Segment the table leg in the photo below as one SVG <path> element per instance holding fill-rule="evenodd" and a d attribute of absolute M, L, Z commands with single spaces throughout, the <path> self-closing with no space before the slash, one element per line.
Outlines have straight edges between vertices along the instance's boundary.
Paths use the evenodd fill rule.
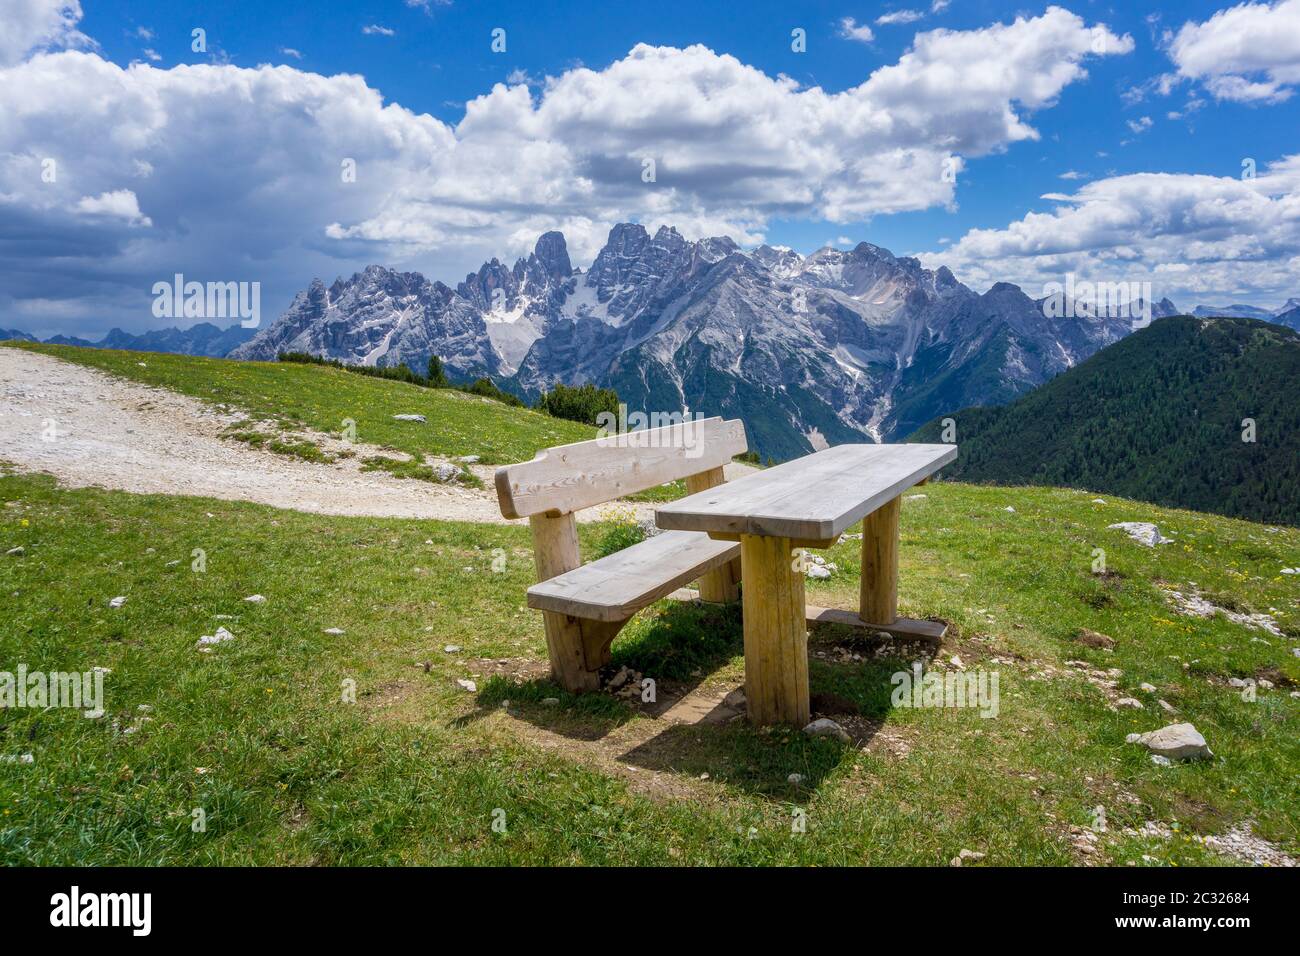
<path fill-rule="evenodd" d="M 803 573 L 795 569 L 791 541 L 785 538 L 741 534 L 741 545 L 746 692 L 748 719 L 755 725 L 786 723 L 805 726 L 809 719 L 807 632 Z"/>
<path fill-rule="evenodd" d="M 863 524 L 862 555 L 860 586 L 860 616 L 866 623 L 892 625 L 897 619 L 897 589 L 900 498 L 896 498 L 865 517 Z"/>

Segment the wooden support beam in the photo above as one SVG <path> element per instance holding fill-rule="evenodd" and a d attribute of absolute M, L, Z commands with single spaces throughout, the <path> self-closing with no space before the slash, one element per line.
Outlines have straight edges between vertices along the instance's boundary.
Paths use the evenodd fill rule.
<path fill-rule="evenodd" d="M 599 689 L 598 667 L 589 667 L 582 621 L 572 616 L 554 612 L 542 612 L 552 673 L 556 681 L 567 690 L 575 693 Z M 581 563 L 575 518 L 571 512 L 560 516 L 534 515 L 529 518 L 533 539 L 535 562 L 539 583 L 578 567 Z"/>
<path fill-rule="evenodd" d="M 860 586 L 860 617 L 869 624 L 892 625 L 897 617 L 897 588 L 900 498 L 896 497 L 865 516 L 863 523 L 862 556 Z"/>
<path fill-rule="evenodd" d="M 794 538 L 790 539 L 792 548 L 813 549 L 828 549 L 839 543 L 839 537 L 827 539 L 812 539 Z M 721 541 L 729 541 L 740 542 L 742 533 L 734 532 L 715 532 L 711 531 L 707 533 L 711 539 Z"/>
<path fill-rule="evenodd" d="M 808 661 L 803 574 L 794 569 L 791 542 L 786 538 L 744 535 L 741 544 L 744 582 L 743 612 L 747 710 L 749 720 L 756 725 L 787 723 L 802 727 L 809 721 Z"/>
<path fill-rule="evenodd" d="M 731 603 L 740 599 L 739 581 L 741 576 L 741 560 L 737 558 L 716 569 L 708 572 L 699 579 L 699 594 L 702 601 L 713 603 Z M 708 490 L 725 482 L 723 466 L 718 466 L 686 477 L 685 482 L 688 495 Z"/>
<path fill-rule="evenodd" d="M 903 641 L 925 642 L 937 649 L 941 644 L 948 626 L 939 622 L 906 618 L 898 618 L 890 625 L 869 624 L 851 610 L 822 607 L 810 604 L 806 606 L 806 619 L 809 624 L 834 624 L 886 633 Z"/>
<path fill-rule="evenodd" d="M 608 622 L 585 619 L 579 620 L 586 671 L 596 673 L 610 661 L 610 649 L 613 639 L 631 618 L 620 621 Z M 597 687 L 599 682 L 597 674 Z"/>

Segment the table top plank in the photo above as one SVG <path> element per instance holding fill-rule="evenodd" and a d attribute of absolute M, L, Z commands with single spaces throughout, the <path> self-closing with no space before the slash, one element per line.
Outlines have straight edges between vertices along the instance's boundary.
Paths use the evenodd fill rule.
<path fill-rule="evenodd" d="M 744 477 L 658 507 L 655 515 L 660 528 L 775 536 L 822 541 L 837 536 L 870 513 L 957 458 L 956 444 L 852 444 L 836 446 Z"/>

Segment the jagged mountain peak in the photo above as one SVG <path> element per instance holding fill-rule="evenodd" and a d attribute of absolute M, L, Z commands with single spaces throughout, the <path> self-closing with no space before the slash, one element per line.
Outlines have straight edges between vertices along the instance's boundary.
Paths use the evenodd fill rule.
<path fill-rule="evenodd" d="M 573 270 L 567 249 L 565 238 L 560 231 L 548 231 L 540 236 L 534 248 L 533 256 L 549 275 L 558 278 L 567 278 L 572 274 Z"/>

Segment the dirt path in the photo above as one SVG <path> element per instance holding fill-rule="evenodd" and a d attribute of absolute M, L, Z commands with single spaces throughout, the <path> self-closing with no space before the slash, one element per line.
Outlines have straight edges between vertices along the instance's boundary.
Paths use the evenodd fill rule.
<path fill-rule="evenodd" d="M 492 468 L 473 468 L 487 487 L 476 489 L 396 478 L 381 472 L 361 472 L 359 462 L 380 449 L 360 444 L 346 445 L 316 432 L 309 436 L 327 452 L 351 447 L 357 457 L 326 464 L 302 461 L 255 448 L 221 436 L 222 430 L 244 416 L 222 413 L 195 399 L 164 389 L 139 384 L 47 355 L 0 347 L 0 458 L 24 471 L 49 473 L 67 487 L 96 486 L 138 493 L 190 495 L 255 502 L 300 511 L 341 515 L 427 518 L 504 524 L 492 488 Z M 580 512 L 581 519 L 598 520 L 601 508 Z M 639 517 L 653 516 L 650 506 L 637 505 Z"/>

